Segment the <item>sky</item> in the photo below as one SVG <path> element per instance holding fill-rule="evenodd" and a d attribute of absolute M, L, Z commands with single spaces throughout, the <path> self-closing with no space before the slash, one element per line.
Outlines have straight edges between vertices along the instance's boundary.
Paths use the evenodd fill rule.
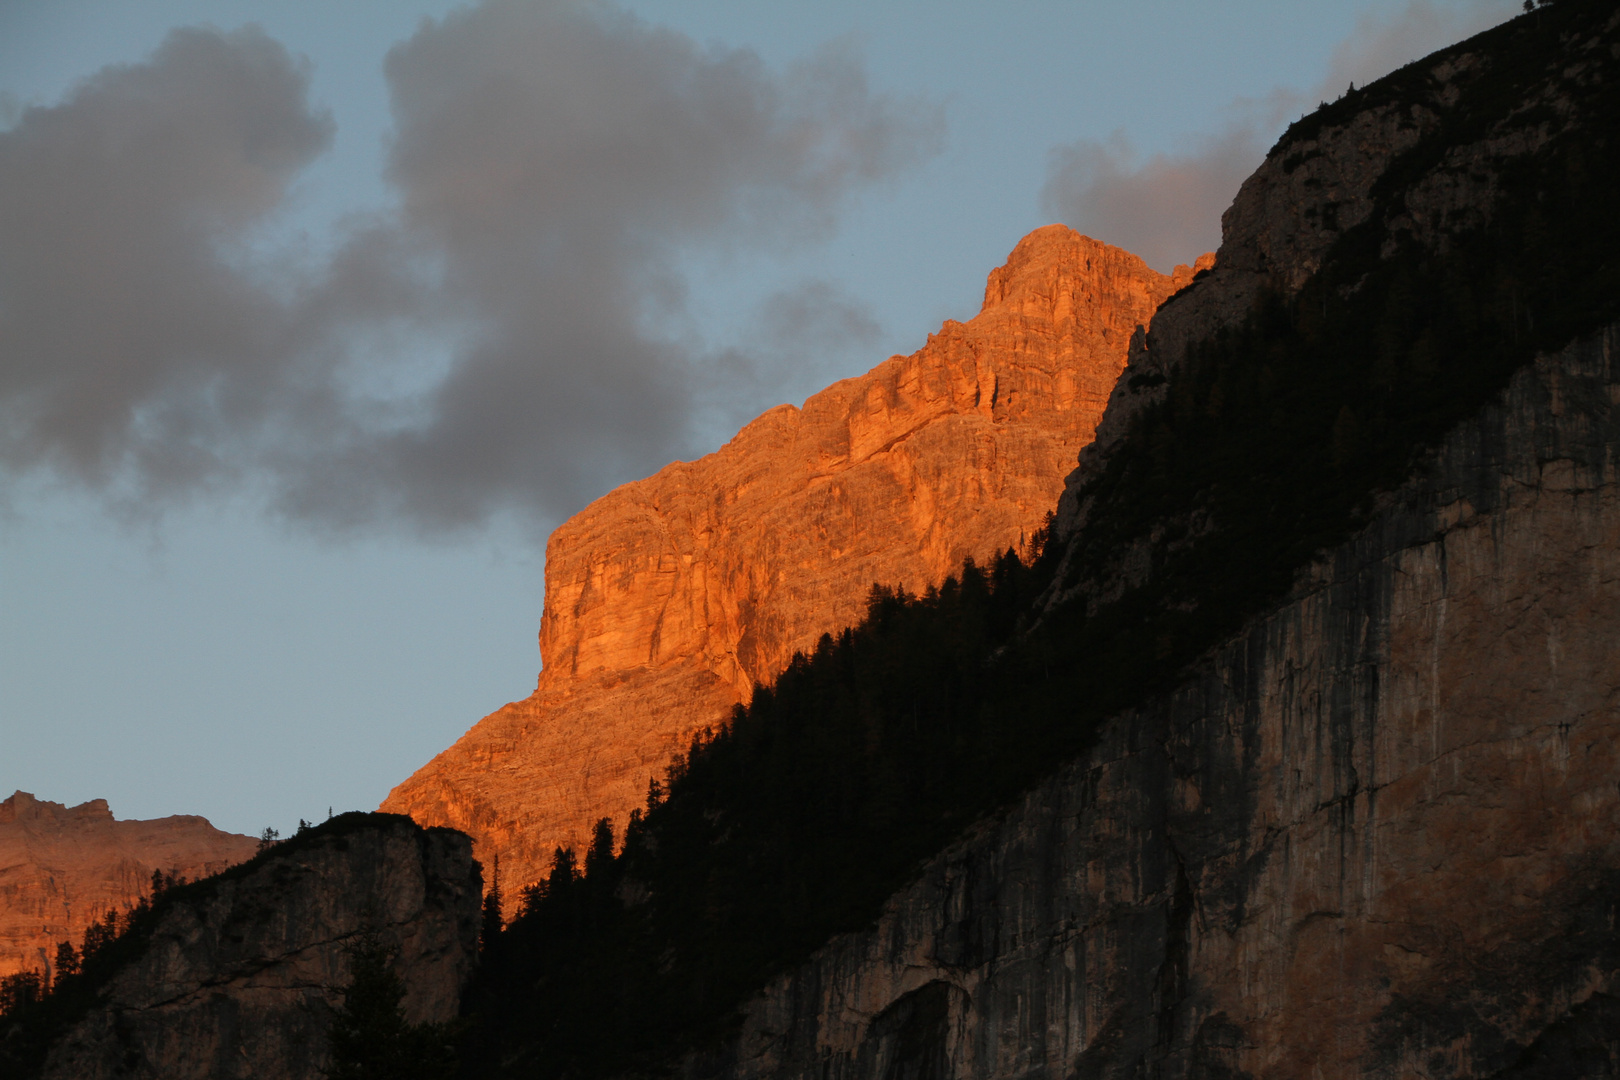
<path fill-rule="evenodd" d="M 1135 0 L 1014 0 L 1010 3 L 488 0 L 470 5 L 424 0 L 0 0 L 0 796 L 16 789 L 68 804 L 104 797 L 120 819 L 192 813 L 247 834 L 375 805 L 482 716 L 534 688 L 546 535 L 613 486 L 714 450 L 752 416 L 918 347 L 943 320 L 976 314 L 986 276 L 1028 231 L 1056 220 L 1136 252 L 1163 272 L 1219 244 L 1219 215 L 1285 125 L 1322 101 L 1514 14 L 1508 0 Z"/>

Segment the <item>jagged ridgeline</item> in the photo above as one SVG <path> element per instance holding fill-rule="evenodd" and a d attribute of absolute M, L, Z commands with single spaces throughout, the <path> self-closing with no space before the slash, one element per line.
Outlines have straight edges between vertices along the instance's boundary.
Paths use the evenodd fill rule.
<path fill-rule="evenodd" d="M 965 827 L 1085 749 L 1103 720 L 1170 688 L 1188 665 L 1282 596 L 1318 552 L 1350 536 L 1450 428 L 1480 410 L 1532 359 L 1620 318 L 1620 42 L 1613 3 L 1560 0 L 1356 91 L 1291 126 L 1268 158 L 1286 176 L 1309 162 L 1323 134 L 1393 105 L 1407 146 L 1370 186 L 1370 211 L 1332 243 L 1307 279 L 1259 289 L 1248 312 L 1187 343 L 1166 369 L 1128 371 L 1149 400 L 1076 495 L 1077 521 L 1028 566 L 1010 554 L 919 597 L 874 590 L 866 620 L 801 657 L 710 740 L 699 740 L 632 824 L 617 857 L 605 827 L 580 867 L 564 852 L 548 881 L 526 895 L 520 917 L 491 943 L 467 1004 L 477 1023 L 468 1054 L 473 1075 L 596 1076 L 652 1071 L 722 1033 L 748 995 L 839 932 L 870 922 L 887 896 Z"/>

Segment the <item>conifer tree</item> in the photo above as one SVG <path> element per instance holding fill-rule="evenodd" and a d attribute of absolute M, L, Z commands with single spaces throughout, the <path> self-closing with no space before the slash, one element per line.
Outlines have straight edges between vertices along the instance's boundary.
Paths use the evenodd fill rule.
<path fill-rule="evenodd" d="M 452 1025 L 427 1023 L 412 1025 L 403 1014 L 404 985 L 391 966 L 398 950 L 384 944 L 374 931 L 366 931 L 349 950 L 353 979 L 344 992 L 344 1003 L 335 1016 L 328 1038 L 330 1061 L 325 1075 L 331 1080 L 447 1080 L 458 1072 Z"/>
<path fill-rule="evenodd" d="M 592 843 L 587 851 L 585 862 L 585 876 L 600 883 L 613 861 L 614 837 L 610 818 L 600 818 L 594 827 Z"/>
<path fill-rule="evenodd" d="M 43 978 L 38 971 L 23 971 L 0 978 L 0 1016 L 20 1011 L 44 997 L 45 989 Z"/>
<path fill-rule="evenodd" d="M 55 980 L 58 984 L 61 980 L 78 974 L 80 967 L 80 961 L 78 952 L 69 940 L 58 943 L 55 960 Z"/>
<path fill-rule="evenodd" d="M 499 854 L 494 856 L 494 866 L 490 888 L 484 899 L 480 935 L 480 950 L 482 958 L 485 963 L 492 961 L 499 944 L 500 935 L 503 927 L 502 908 L 503 901 L 500 887 L 499 870 Z"/>

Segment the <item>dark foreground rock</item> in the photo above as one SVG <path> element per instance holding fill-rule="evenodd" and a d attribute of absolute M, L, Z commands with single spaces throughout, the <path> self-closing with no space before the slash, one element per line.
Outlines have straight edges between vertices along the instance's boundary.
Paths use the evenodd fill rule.
<path fill-rule="evenodd" d="M 368 928 L 398 952 L 394 968 L 407 987 L 403 1007 L 412 1022 L 450 1019 L 458 1012 L 460 992 L 476 960 L 481 878 L 466 835 L 447 829 L 422 829 L 403 816 L 356 813 L 291 839 L 244 866 L 170 895 L 143 949 L 99 990 L 99 1003 L 57 1040 L 40 1075 L 61 1080 L 231 1078 L 294 1080 L 319 1077 L 326 1060 L 326 1032 L 350 977 L 348 947 Z"/>
<path fill-rule="evenodd" d="M 873 931 L 840 937 L 750 1006 L 741 1034 L 720 1052 L 687 1061 L 686 1076 L 930 1080 L 946 1077 L 1353 1077 L 1613 1076 L 1620 1061 L 1620 625 L 1620 330 L 1612 328 L 1520 373 L 1500 404 L 1455 432 L 1365 531 L 1302 574 L 1291 600 L 1215 653 L 1180 690 L 1114 723 L 1095 750 L 929 864 L 918 882 L 892 899 Z"/>
<path fill-rule="evenodd" d="M 1515 309 L 1519 276 L 1557 277 L 1559 294 L 1537 293 L 1542 335 L 1553 316 L 1574 328 L 1458 415 L 1353 520 L 1292 577 L 1287 593 L 1105 728 L 1093 749 L 926 864 L 917 880 L 890 899 L 873 929 L 837 938 L 754 1000 L 732 1039 L 684 1062 L 686 1077 L 924 1080 L 944 1078 L 1605 1077 L 1620 1075 L 1620 377 L 1612 253 L 1591 254 L 1576 231 L 1612 237 L 1612 188 L 1570 187 L 1602 198 L 1554 197 L 1590 154 L 1613 145 L 1620 15 L 1611 4 L 1563 2 L 1414 65 L 1295 126 L 1233 203 L 1214 270 L 1162 306 L 1133 356 L 1057 515 L 1056 542 L 1069 542 L 1049 613 L 1069 602 L 1100 613 L 1129 589 L 1153 585 L 1180 549 L 1221 552 L 1209 576 L 1234 575 L 1258 555 L 1220 537 L 1268 538 L 1192 512 L 1088 549 L 1073 541 L 1127 501 L 1130 483 L 1088 485 L 1129 452 L 1150 468 L 1195 421 L 1171 410 L 1175 392 L 1265 459 L 1266 431 L 1196 390 L 1223 342 L 1268 310 L 1287 311 L 1294 331 L 1372 289 L 1392 259 L 1416 280 L 1470 281 L 1457 251 L 1481 252 L 1514 336 L 1532 327 Z M 1388 361 L 1389 388 L 1428 359 L 1395 331 L 1403 286 L 1383 292 L 1388 341 L 1370 343 L 1358 372 Z M 1487 357 L 1448 347 L 1445 409 Z M 1259 467 L 1204 488 L 1258 489 Z M 1369 416 L 1397 416 L 1368 393 L 1354 403 Z M 1554 205 L 1579 209 L 1555 228 L 1542 224 Z M 1283 363 L 1259 349 L 1230 363 Z M 1331 461 L 1305 482 L 1333 485 Z"/>

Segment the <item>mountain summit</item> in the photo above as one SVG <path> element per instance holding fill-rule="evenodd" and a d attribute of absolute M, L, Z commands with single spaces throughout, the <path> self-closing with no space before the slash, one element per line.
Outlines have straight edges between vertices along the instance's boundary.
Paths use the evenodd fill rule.
<path fill-rule="evenodd" d="M 938 583 L 967 557 L 988 562 L 1009 548 L 1026 550 L 1058 497 L 1078 451 L 1090 441 L 1137 331 L 1164 300 L 1214 263 L 1212 255 L 1162 276 L 1132 254 L 1052 224 L 1027 235 L 988 279 L 981 313 L 967 323 L 948 321 L 922 348 L 813 395 L 801 408 L 782 405 L 753 420 L 719 451 L 616 489 L 558 528 L 548 543 L 540 644 L 544 667 L 535 693 L 492 714 L 389 794 L 381 809 L 470 832 L 486 865 L 499 854 L 504 879 L 517 884 L 540 878 L 558 844 L 583 847 L 597 818 L 623 819 L 697 732 L 718 724 L 759 685 L 771 682 L 795 652 L 811 652 L 820 636 L 858 622 L 873 583 L 919 592 Z"/>

